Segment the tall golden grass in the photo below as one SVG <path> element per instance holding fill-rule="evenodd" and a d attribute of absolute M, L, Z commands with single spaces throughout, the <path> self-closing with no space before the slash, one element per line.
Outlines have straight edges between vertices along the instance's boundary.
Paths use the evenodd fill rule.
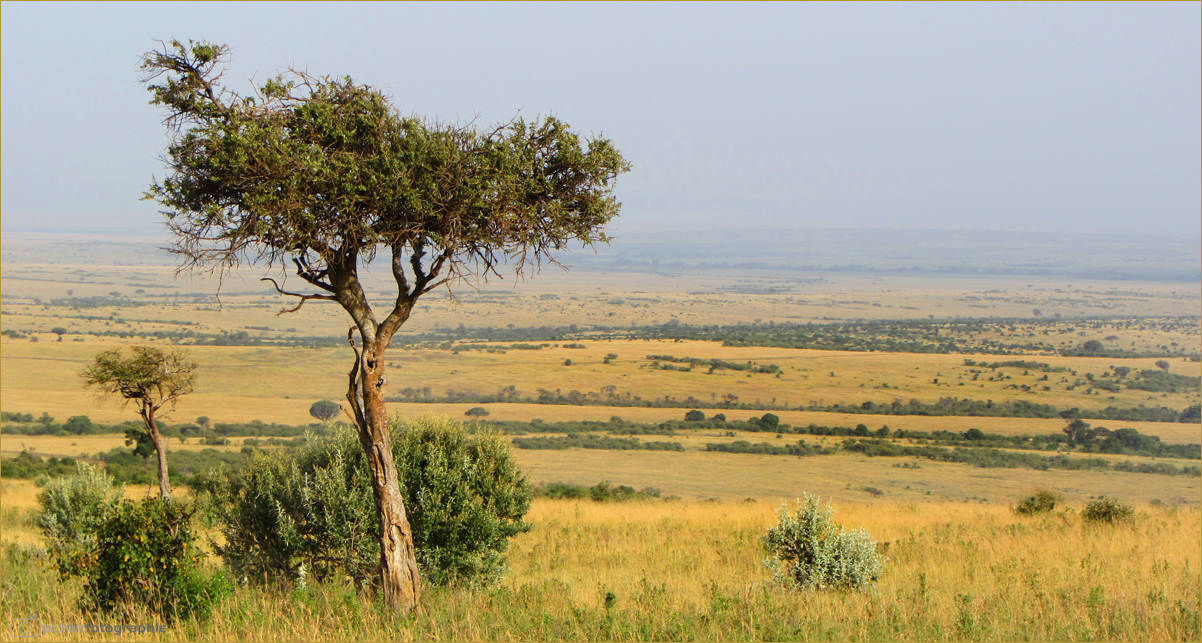
<path fill-rule="evenodd" d="M 602 504 L 567 501 L 536 501 L 529 516 L 534 530 L 511 541 L 510 572 L 500 589 L 434 588 L 425 593 L 420 613 L 403 617 L 338 583 L 307 587 L 239 587 L 219 605 L 211 621 L 173 624 L 165 634 L 100 637 L 109 640 L 503 640 L 717 640 L 852 639 L 943 640 L 1198 640 L 1200 511 L 1180 508 L 1142 509 L 1131 524 L 1096 525 L 1083 522 L 1077 507 L 1041 517 L 1017 517 L 1004 506 L 951 503 L 932 505 L 839 503 L 834 518 L 849 528 L 868 528 L 889 560 L 875 588 L 862 594 L 822 591 L 805 593 L 774 585 L 765 574 L 759 538 L 776 517 L 767 503 L 674 503 Z M 35 563 L 7 553 L 1 613 L 6 621 L 36 612 L 43 623 L 118 622 L 122 616 L 82 614 L 75 605 L 78 585 L 61 585 Z M 136 610 L 126 619 L 143 624 L 156 618 Z M 93 634 L 58 636 L 64 640 L 95 639 Z M 10 629 L 0 639 L 16 639 Z"/>

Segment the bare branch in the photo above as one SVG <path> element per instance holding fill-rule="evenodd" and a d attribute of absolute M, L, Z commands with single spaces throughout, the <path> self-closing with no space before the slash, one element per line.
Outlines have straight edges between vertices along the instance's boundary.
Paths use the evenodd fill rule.
<path fill-rule="evenodd" d="M 337 301 L 336 297 L 332 295 L 294 293 L 283 290 L 273 278 L 264 277 L 259 280 L 271 282 L 277 291 L 281 294 L 289 296 L 297 297 L 301 300 L 293 308 L 285 308 L 277 312 L 277 316 L 286 313 L 292 313 L 297 311 L 309 300 L 324 300 Z"/>

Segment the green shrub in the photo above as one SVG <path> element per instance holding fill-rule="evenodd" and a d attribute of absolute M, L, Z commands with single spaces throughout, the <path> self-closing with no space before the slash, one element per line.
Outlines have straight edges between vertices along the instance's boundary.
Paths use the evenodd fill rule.
<path fill-rule="evenodd" d="M 764 561 L 777 581 L 807 590 L 828 588 L 859 591 L 871 587 L 880 574 L 886 560 L 876 552 L 876 543 L 866 530 L 846 531 L 831 520 L 834 511 L 829 504 L 824 508 L 820 506 L 819 498 L 806 494 L 803 501 L 799 501 L 796 511 L 790 513 L 787 502 L 779 509 L 780 525 L 769 529 L 761 541 L 770 554 Z"/>
<path fill-rule="evenodd" d="M 139 503 L 126 500 L 115 506 L 98 530 L 93 555 L 83 574 L 89 580 L 84 588 L 85 608 L 108 612 L 129 605 L 143 605 L 168 618 L 207 618 L 214 604 L 228 589 L 223 576 L 206 577 L 200 568 L 204 554 L 195 543 L 191 525 L 194 509 L 180 502 L 152 497 Z"/>
<path fill-rule="evenodd" d="M 1057 496 L 1048 490 L 1040 490 L 1036 494 L 1021 501 L 1013 510 L 1015 514 L 1022 515 L 1032 515 L 1049 512 L 1054 510 L 1057 503 Z"/>
<path fill-rule="evenodd" d="M 310 575 L 319 580 L 336 575 L 348 576 L 361 586 L 374 582 L 379 559 L 378 524 L 368 469 L 358 437 L 350 430 L 340 430 L 325 439 L 315 439 L 296 451 L 256 455 L 245 469 L 234 475 L 221 470 L 198 476 L 196 485 L 207 515 L 218 523 L 226 542 L 215 549 L 240 579 L 294 579 Z M 461 424 L 444 418 L 422 418 L 414 421 L 392 423 L 393 450 L 422 575 L 432 584 L 497 582 L 503 573 L 507 539 L 530 528 L 523 520 L 533 492 L 516 462 L 510 458 L 509 446 L 495 433 L 469 434 Z"/>
<path fill-rule="evenodd" d="M 531 529 L 522 519 L 530 507 L 532 489 L 518 463 L 511 458 L 509 444 L 496 433 L 469 435 L 461 424 L 446 418 L 424 418 L 402 427 L 394 426 L 394 451 L 406 507 L 413 530 L 418 562 L 427 581 L 440 585 L 452 583 L 487 584 L 499 581 L 505 569 L 504 558 L 509 538 Z"/>
<path fill-rule="evenodd" d="M 1132 520 L 1134 516 L 1133 508 L 1113 498 L 1103 496 L 1088 504 L 1082 514 L 1083 519 L 1092 522 L 1118 523 Z"/>
<path fill-rule="evenodd" d="M 123 496 L 123 486 L 114 484 L 113 479 L 100 468 L 79 462 L 76 475 L 51 479 L 36 497 L 40 508 L 35 518 L 35 523 L 46 538 L 48 552 L 54 562 L 54 566 L 63 578 L 78 575 L 82 572 L 96 542 L 97 531 Z"/>

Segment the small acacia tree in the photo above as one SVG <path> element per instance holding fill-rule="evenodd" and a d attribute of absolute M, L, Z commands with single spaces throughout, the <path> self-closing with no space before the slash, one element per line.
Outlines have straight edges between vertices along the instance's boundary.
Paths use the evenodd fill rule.
<path fill-rule="evenodd" d="M 310 407 L 309 412 L 311 416 L 319 420 L 324 424 L 328 425 L 341 411 L 341 407 L 335 402 L 328 400 L 322 400 L 316 402 Z"/>
<path fill-rule="evenodd" d="M 189 359 L 186 352 L 178 349 L 167 351 L 152 347 L 134 346 L 128 356 L 121 348 L 101 351 L 81 374 L 86 386 L 95 390 L 99 398 L 104 399 L 120 396 L 126 404 L 133 402 L 144 422 L 145 432 L 140 436 L 127 433 L 127 439 L 138 442 L 140 449 L 145 441 L 139 437 L 148 436 L 158 456 L 161 498 L 171 498 L 167 458 L 167 441 L 159 430 L 157 420 L 174 408 L 178 399 L 194 390 L 197 364 Z"/>
<path fill-rule="evenodd" d="M 533 272 L 573 241 L 589 246 L 608 240 L 601 229 L 620 209 L 612 193 L 614 179 L 629 166 L 608 139 L 583 140 L 555 118 L 512 121 L 485 131 L 401 116 L 382 92 L 346 78 L 314 77 L 294 69 L 266 81 L 253 96 L 239 96 L 219 84 L 229 49 L 206 42 L 172 43 L 145 56 L 142 67 L 154 104 L 165 107 L 171 140 L 165 159 L 171 174 L 152 184 L 147 196 L 163 205 L 182 268 L 227 271 L 251 260 L 296 275 L 309 291 L 293 292 L 270 279 L 280 293 L 299 298 L 291 313 L 310 300 L 337 302 L 354 322 L 347 336 L 356 356 L 349 375 L 347 400 L 368 462 L 379 521 L 381 586 L 384 599 L 405 608 L 413 607 L 420 593 L 418 569 L 387 428 L 385 353 L 395 332 L 407 321 L 419 296 L 462 279 L 500 276 L 499 267 L 508 262 L 520 276 Z M 359 268 L 381 251 L 389 252 L 396 299 L 378 316 L 359 281 Z"/>

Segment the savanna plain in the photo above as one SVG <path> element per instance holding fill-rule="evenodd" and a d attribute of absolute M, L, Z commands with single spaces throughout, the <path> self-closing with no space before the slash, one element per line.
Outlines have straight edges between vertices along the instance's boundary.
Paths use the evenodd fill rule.
<path fill-rule="evenodd" d="M 315 401 L 343 399 L 352 356 L 341 312 L 310 303 L 294 314 L 276 314 L 289 303 L 249 274 L 217 281 L 181 277 L 149 251 L 93 243 L 87 253 L 57 254 L 49 242 L 5 241 L 0 314 L 0 425 L 4 641 L 22 638 L 15 624 L 166 623 L 156 633 L 55 632 L 58 640 L 848 640 L 1198 640 L 1202 579 L 1199 457 L 1200 293 L 1196 283 L 1019 276 L 912 275 L 904 272 L 774 273 L 754 269 L 550 270 L 527 282 L 466 285 L 424 301 L 386 355 L 390 408 L 403 420 L 443 414 L 504 438 L 537 493 L 524 519 L 532 528 L 509 539 L 504 577 L 497 584 L 428 586 L 414 614 L 393 613 L 350 581 L 237 583 L 205 619 L 166 620 L 138 606 L 110 614 L 81 610 L 82 581 L 58 579 L 33 518 L 46 480 L 87 462 L 120 473 L 129 499 L 146 497 L 154 464 L 130 465 L 123 423 L 137 418 L 132 408 L 93 399 L 78 374 L 103 349 L 135 345 L 186 348 L 199 366 L 197 386 L 166 418 L 181 496 L 194 498 L 188 481 L 209 466 L 235 469 L 261 454 L 286 451 L 330 429 L 309 415 Z M 868 531 L 885 563 L 874 584 L 861 590 L 797 590 L 773 579 L 762 540 L 781 506 L 808 494 L 820 497 L 843 527 Z M 1133 508 L 1131 517 L 1092 521 L 1084 509 L 1104 496 Z M 1051 510 L 1025 514 L 1015 508 L 1041 491 L 1057 500 Z M 204 526 L 207 567 L 220 569 L 218 530 Z M 388 300 L 386 274 L 367 281 L 373 299 Z M 623 486 L 628 494 L 594 493 Z"/>

